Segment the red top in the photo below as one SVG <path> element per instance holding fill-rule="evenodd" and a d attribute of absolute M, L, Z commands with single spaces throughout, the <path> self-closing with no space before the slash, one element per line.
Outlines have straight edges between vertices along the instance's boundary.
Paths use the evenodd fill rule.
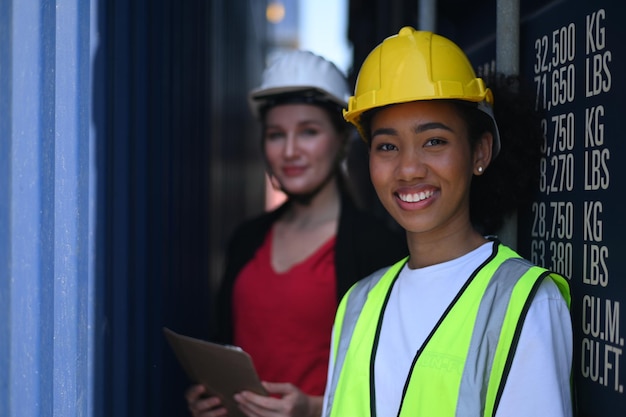
<path fill-rule="evenodd" d="M 337 306 L 335 266 L 334 267 L 335 237 L 330 239 L 316 250 L 311 256 L 282 273 L 278 273 L 271 267 L 271 253 L 272 231 L 270 231 L 254 257 L 242 270 L 235 283 L 233 297 L 234 343 L 250 354 L 261 380 L 271 382 L 290 382 L 309 395 L 323 395 L 325 389 L 332 327 Z"/>

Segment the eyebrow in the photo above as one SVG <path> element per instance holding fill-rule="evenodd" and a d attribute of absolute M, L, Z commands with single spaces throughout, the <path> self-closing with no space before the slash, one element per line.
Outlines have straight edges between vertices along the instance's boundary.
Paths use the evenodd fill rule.
<path fill-rule="evenodd" d="M 393 135 L 397 134 L 397 131 L 395 129 L 391 128 L 379 128 L 372 132 L 371 136 L 372 138 L 378 135 Z"/>
<path fill-rule="evenodd" d="M 304 119 L 306 120 L 301 120 L 297 122 L 296 126 L 300 127 L 305 126 L 313 125 L 317 126 L 321 126 L 325 123 L 321 120 L 315 119 Z M 267 124 L 265 125 L 266 129 L 273 128 L 279 129 L 283 129 L 283 126 L 279 123 L 274 123 L 272 124 Z"/>
<path fill-rule="evenodd" d="M 453 132 L 453 130 L 445 124 L 437 122 L 429 122 L 431 123 L 427 123 L 419 125 L 414 128 L 414 132 L 416 133 L 420 133 L 428 130 L 441 129 Z"/>
<path fill-rule="evenodd" d="M 445 124 L 437 122 L 430 122 L 415 126 L 413 130 L 415 134 L 416 133 L 421 133 L 430 130 L 441 129 L 453 132 L 453 130 Z M 396 129 L 390 128 L 379 128 L 374 131 L 371 136 L 372 138 L 378 135 L 396 135 L 397 133 Z"/>

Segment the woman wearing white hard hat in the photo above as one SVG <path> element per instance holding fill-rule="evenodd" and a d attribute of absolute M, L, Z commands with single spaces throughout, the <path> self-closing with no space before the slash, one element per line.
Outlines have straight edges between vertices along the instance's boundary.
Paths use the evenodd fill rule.
<path fill-rule="evenodd" d="M 261 379 L 270 397 L 244 392 L 234 396 L 241 410 L 248 416 L 319 416 L 325 387 L 332 325 L 338 301 L 354 282 L 380 268 L 396 261 L 407 253 L 405 240 L 388 229 L 381 220 L 359 209 L 352 199 L 342 167 L 351 131 L 341 112 L 346 105 L 349 92 L 345 76 L 330 62 L 308 51 L 292 51 L 280 55 L 264 71 L 262 85 L 249 94 L 252 113 L 261 121 L 263 153 L 272 182 L 286 194 L 288 200 L 277 209 L 245 222 L 235 231 L 228 248 L 226 269 L 219 296 L 217 341 L 238 345 L 250 354 Z M 203 386 L 193 386 L 186 392 L 191 415 L 204 417 L 227 415 L 220 398 L 206 397 Z"/>

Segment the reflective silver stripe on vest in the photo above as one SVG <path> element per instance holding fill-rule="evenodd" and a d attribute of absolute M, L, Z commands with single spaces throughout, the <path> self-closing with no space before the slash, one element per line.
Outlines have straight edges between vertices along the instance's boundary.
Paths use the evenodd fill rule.
<path fill-rule="evenodd" d="M 457 405 L 456 416 L 461 416 L 474 415 L 475 410 L 480 410 L 480 416 L 484 414 L 488 384 L 497 345 L 507 309 L 514 288 L 518 280 L 534 265 L 521 258 L 511 258 L 504 261 L 498 268 L 488 285 L 481 300 L 474 327 L 467 357 L 461 381 Z"/>
<path fill-rule="evenodd" d="M 326 410 L 324 416 L 330 416 L 335 393 L 341 371 L 352 335 L 356 326 L 356 323 L 370 291 L 374 287 L 391 267 L 385 267 L 373 273 L 369 276 L 357 282 L 349 293 L 343 321 L 341 335 L 335 335 L 340 337 L 333 368 L 333 376 L 328 397 Z"/>
<path fill-rule="evenodd" d="M 464 367 L 457 405 L 456 416 L 460 417 L 468 414 L 475 415 L 475 410 L 481 410 L 481 416 L 484 412 L 489 378 L 501 329 L 503 325 L 506 312 L 513 290 L 517 282 L 533 265 L 523 258 L 507 258 L 497 269 L 486 288 L 480 303 L 471 340 L 466 363 L 473 365 Z M 345 358 L 357 321 L 370 291 L 380 280 L 390 268 L 383 268 L 357 283 L 348 296 L 347 304 L 333 369 L 333 376 L 330 387 L 326 390 L 329 394 L 324 416 L 330 416 L 334 397 Z M 491 338 L 488 343 L 484 343 L 486 336 Z"/>

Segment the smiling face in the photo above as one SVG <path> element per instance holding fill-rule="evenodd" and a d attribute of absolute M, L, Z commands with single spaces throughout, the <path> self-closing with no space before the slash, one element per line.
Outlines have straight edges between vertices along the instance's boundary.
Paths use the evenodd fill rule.
<path fill-rule="evenodd" d="M 268 110 L 265 116 L 263 137 L 264 151 L 270 172 L 286 194 L 293 196 L 302 196 L 311 195 L 333 182 L 344 143 L 340 134 L 334 127 L 327 111 L 318 106 L 306 104 L 285 104 L 276 106 Z"/>
<path fill-rule="evenodd" d="M 398 104 L 383 109 L 376 113 L 371 120 L 370 173 L 373 185 L 382 204 L 394 219 L 409 233 L 433 233 L 439 236 L 448 236 L 471 230 L 469 211 L 469 195 L 472 176 L 481 173 L 487 166 L 490 158 L 491 136 L 487 134 L 480 138 L 473 151 L 468 137 L 467 126 L 454 104 L 443 101 L 432 100 Z"/>

